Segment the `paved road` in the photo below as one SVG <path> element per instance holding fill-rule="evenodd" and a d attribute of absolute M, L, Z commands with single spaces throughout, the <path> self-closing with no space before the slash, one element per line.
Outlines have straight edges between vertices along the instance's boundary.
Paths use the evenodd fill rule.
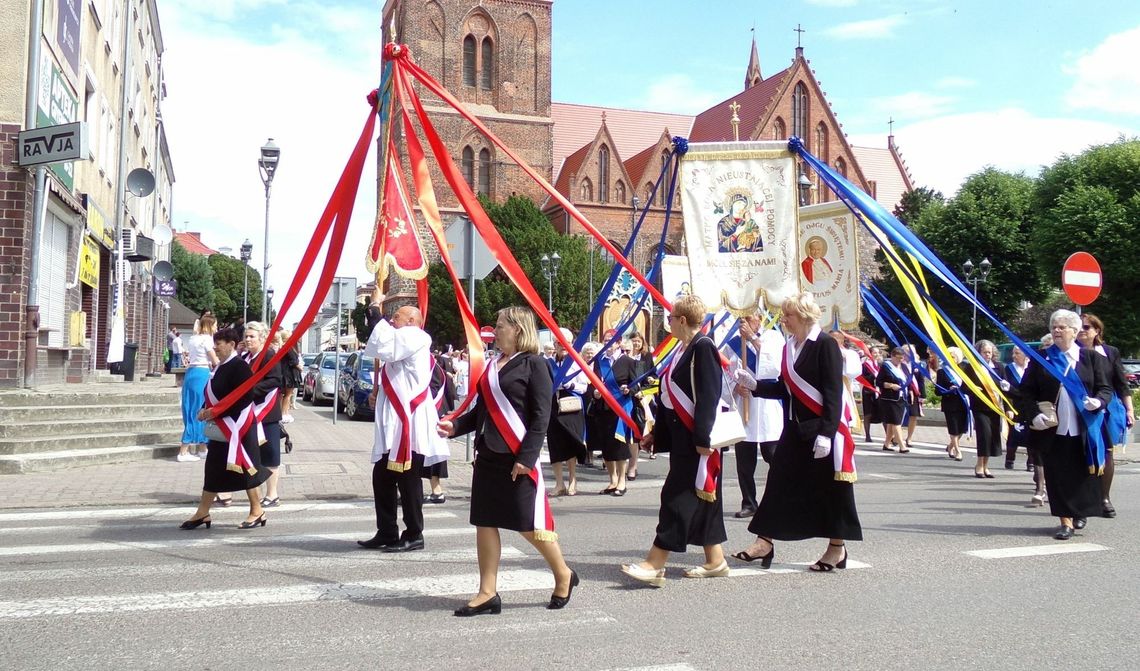
<path fill-rule="evenodd" d="M 851 544 L 852 568 L 825 576 L 804 572 L 821 551 L 821 541 L 780 544 L 772 571 L 738 567 L 729 578 L 701 581 L 681 579 L 681 570 L 700 561 L 697 553 L 673 556 L 664 590 L 631 585 L 618 571 L 618 564 L 641 557 L 652 538 L 658 490 L 668 459 L 642 463 L 642 476 L 622 499 L 588 494 L 605 486 L 598 471 L 585 471 L 578 496 L 552 502 L 566 554 L 584 580 L 567 610 L 544 610 L 553 582 L 536 553 L 517 535 L 505 533 L 501 587 L 503 615 L 462 620 L 449 615 L 476 587 L 477 575 L 465 497 L 427 508 L 426 551 L 394 556 L 356 549 L 354 539 L 369 537 L 375 528 L 370 504 L 363 500 L 308 500 L 301 497 L 270 513 L 268 526 L 247 532 L 234 528 L 244 515 L 238 506 L 215 512 L 213 529 L 177 530 L 189 508 L 166 504 L 0 510 L 0 621 L 5 669 L 175 668 L 326 669 L 354 668 L 641 669 L 1051 669 L 1056 668 L 1133 669 L 1140 654 L 1134 610 L 1140 583 L 1136 553 L 1140 465 L 1122 464 L 1116 483 L 1117 520 L 1094 519 L 1075 540 L 1061 544 L 1048 537 L 1055 523 L 1043 510 L 1024 507 L 1032 492 L 1028 473 L 998 470 L 996 481 L 975 480 L 969 463 L 947 461 L 936 444 L 906 456 L 863 450 L 857 496 L 867 541 Z M 745 522 L 728 518 L 730 550 L 750 542 Z M 727 478 L 728 513 L 737 507 L 735 481 Z M 340 446 L 358 460 L 361 446 Z"/>

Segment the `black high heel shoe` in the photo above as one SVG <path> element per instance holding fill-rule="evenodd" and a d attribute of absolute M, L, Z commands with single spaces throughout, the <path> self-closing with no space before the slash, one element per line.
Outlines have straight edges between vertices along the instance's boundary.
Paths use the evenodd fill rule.
<path fill-rule="evenodd" d="M 768 553 L 764 555 L 755 556 L 748 554 L 747 550 L 743 550 L 731 555 L 733 558 L 750 563 L 759 560 L 761 561 L 761 568 L 766 569 L 770 568 L 773 561 L 775 552 L 774 543 L 767 539 L 762 539 L 770 543 L 770 549 Z"/>
<path fill-rule="evenodd" d="M 211 526 L 211 519 L 209 515 L 200 518 L 187 520 L 182 523 L 179 528 L 183 530 L 191 530 L 195 529 L 203 524 L 204 524 L 208 530 Z"/>
<path fill-rule="evenodd" d="M 814 565 L 809 566 L 809 570 L 816 572 L 830 572 L 836 569 L 845 569 L 847 565 L 848 554 L 845 548 L 845 544 L 837 544 L 829 543 L 829 547 L 843 547 L 844 549 L 842 559 L 834 565 L 829 564 L 819 559 Z"/>
<path fill-rule="evenodd" d="M 494 596 L 483 603 L 476 606 L 465 605 L 454 611 L 454 615 L 458 617 L 468 617 L 483 614 L 501 614 L 502 602 L 500 596 L 496 593 Z"/>
<path fill-rule="evenodd" d="M 263 514 L 253 521 L 244 521 L 239 524 L 239 529 L 250 529 L 255 528 L 259 525 L 263 527 L 266 525 L 267 520 L 264 514 Z"/>
<path fill-rule="evenodd" d="M 562 597 L 552 594 L 550 601 L 547 606 L 547 609 L 561 609 L 567 605 L 572 595 L 573 590 L 580 582 L 578 574 L 572 568 L 572 572 L 567 595 Z"/>

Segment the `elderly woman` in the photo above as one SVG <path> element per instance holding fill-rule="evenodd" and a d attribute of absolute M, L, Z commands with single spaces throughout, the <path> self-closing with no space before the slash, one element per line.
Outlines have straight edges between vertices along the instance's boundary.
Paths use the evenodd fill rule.
<path fill-rule="evenodd" d="M 787 299 L 782 306 L 782 322 L 788 337 L 783 356 L 782 374 L 777 381 L 756 382 L 737 373 L 741 386 L 754 388 L 753 395 L 782 399 L 786 405 L 785 425 L 770 468 L 763 496 L 748 529 L 758 537 L 750 547 L 732 556 L 747 563 L 760 559 L 764 568 L 770 567 L 775 553 L 774 540 L 829 539 L 821 558 L 808 568 L 822 573 L 845 568 L 848 556 L 845 540 L 863 540 L 854 497 L 854 441 L 848 425 L 851 409 L 844 407 L 843 357 L 834 339 L 822 336 L 818 321 L 822 312 L 811 294 L 805 292 Z"/>
<path fill-rule="evenodd" d="M 177 461 L 198 461 L 200 456 L 190 453 L 191 446 L 204 457 L 206 453 L 206 439 L 203 432 L 204 424 L 196 418 L 204 403 L 205 389 L 210 377 L 210 371 L 218 364 L 213 345 L 213 335 L 216 330 L 216 321 L 213 316 L 204 316 L 198 320 L 194 330 L 194 335 L 190 338 L 186 348 L 186 370 L 181 393 L 181 407 L 184 429 Z"/>
<path fill-rule="evenodd" d="M 560 342 L 555 342 L 555 358 L 547 360 L 554 376 L 564 364 L 569 363 L 565 376 L 554 393 L 552 412 L 547 440 L 547 445 L 555 481 L 553 496 L 573 496 L 577 494 L 576 466 L 578 459 L 585 457 L 585 424 L 584 397 L 588 384 L 586 376 L 577 364 L 567 360 L 567 352 Z M 563 329 L 563 334 L 569 342 L 574 336 L 568 329 Z M 565 486 L 564 473 L 567 469 L 569 474 L 569 486 Z M 584 359 L 588 360 L 585 346 L 582 352 Z M 596 352 L 595 348 L 588 356 Z"/>
<path fill-rule="evenodd" d="M 1030 441 L 1039 447 L 1044 460 L 1044 473 L 1051 514 L 1059 518 L 1061 526 L 1054 536 L 1058 541 L 1071 539 L 1074 529 L 1084 528 L 1087 517 L 1102 512 L 1102 492 L 1093 455 L 1098 436 L 1089 432 L 1088 421 L 1104 410 L 1112 397 L 1112 389 L 1105 368 L 1094 350 L 1081 347 L 1076 339 L 1082 324 L 1080 316 L 1068 310 L 1058 310 L 1051 315 L 1050 322 L 1054 343 L 1044 352 L 1050 371 L 1034 361 L 1030 363 L 1023 378 L 1018 401 L 1021 416 L 1029 421 Z M 1063 386 L 1060 381 L 1062 377 L 1068 380 Z"/>
<path fill-rule="evenodd" d="M 1002 416 L 992 408 L 989 404 L 1002 405 L 1000 398 L 983 399 L 968 387 L 966 391 L 974 424 L 977 447 L 977 459 L 974 470 L 975 478 L 995 478 L 988 466 L 988 458 L 1001 456 L 1003 452 L 1002 439 Z M 979 340 L 974 346 L 981 358 L 984 370 L 979 372 L 967 363 L 963 368 L 963 374 L 973 382 L 975 387 L 983 390 L 987 388 L 982 385 L 982 377 L 989 377 L 996 387 L 999 381 L 1004 381 L 1004 367 L 996 360 L 997 346 L 989 340 Z"/>
<path fill-rule="evenodd" d="M 632 362 L 633 368 L 633 379 L 638 382 L 631 390 L 633 405 L 631 417 L 638 426 L 639 431 L 644 433 L 647 419 L 642 402 L 641 386 L 649 386 L 648 378 L 643 379 L 654 367 L 652 354 L 645 339 L 640 333 L 634 332 L 630 337 L 630 350 L 627 356 Z M 626 479 L 630 481 L 636 480 L 640 446 L 639 441 L 631 440 L 629 444 L 630 456 L 627 469 Z"/>
<path fill-rule="evenodd" d="M 271 473 L 265 483 L 265 495 L 261 501 L 262 507 L 275 507 L 280 505 L 278 490 L 279 469 L 281 462 L 281 397 L 284 381 L 282 361 L 277 363 L 257 384 L 253 390 L 256 417 L 261 425 L 263 436 L 259 436 L 261 465 Z M 243 340 L 244 348 L 243 359 L 256 369 L 266 364 L 276 353 L 274 349 L 265 347 L 269 326 L 260 322 L 246 322 Z"/>
<path fill-rule="evenodd" d="M 936 355 L 933 351 L 930 358 L 931 371 L 935 371 L 935 392 L 940 398 L 940 404 L 949 437 L 947 452 L 948 457 L 957 461 L 962 461 L 963 457 L 960 450 L 960 437 L 967 433 L 969 424 L 969 411 L 958 375 L 948 366 L 942 366 Z M 964 358 L 961 350 L 956 347 L 947 347 L 947 353 L 955 365 L 960 365 Z"/>
<path fill-rule="evenodd" d="M 538 458 L 549 425 L 553 391 L 548 365 L 539 352 L 539 343 L 533 315 L 527 308 L 512 306 L 499 311 L 495 327 L 495 342 L 501 354 L 488 364 L 481 379 L 475 383 L 479 395 L 474 407 L 453 422 L 440 420 L 439 435 L 449 437 L 475 431 L 476 459 L 472 474 L 470 523 L 475 526 L 480 579 L 479 593 L 453 614 L 460 617 L 501 613 L 502 602 L 496 588 L 501 551 L 500 528 L 518 531 L 547 560 L 556 581 L 547 609 L 561 609 L 568 603 L 579 578 L 563 558 L 547 503 Z"/>
<path fill-rule="evenodd" d="M 1026 371 L 1029 357 L 1018 347 L 1014 346 L 1011 353 L 1012 362 L 1004 367 L 1003 380 L 1007 383 L 1000 387 L 1010 395 L 1012 402 L 1016 403 L 1015 397 L 1019 394 L 1020 385 Z M 1026 447 L 1027 455 L 1027 470 L 1032 471 L 1034 464 L 1032 456 L 1028 454 L 1028 430 L 1023 423 L 1019 422 L 1009 429 L 1006 437 L 1005 470 L 1013 470 L 1018 447 Z"/>
<path fill-rule="evenodd" d="M 719 352 L 712 339 L 699 331 L 708 310 L 699 297 L 687 294 L 676 301 L 669 317 L 670 333 L 681 342 L 661 380 L 662 389 L 659 409 L 652 433 L 643 437 L 643 446 L 661 449 L 667 444 L 670 455 L 669 471 L 660 494 L 659 519 L 654 540 L 644 562 L 621 565 L 622 572 L 639 581 L 658 587 L 664 584 L 666 563 L 671 552 L 685 552 L 688 545 L 702 546 L 705 563 L 684 573 L 687 578 L 707 578 L 727 576 L 730 571 L 721 546 L 727 538 L 723 517 L 722 479 L 719 467 L 720 451 L 711 447 L 710 435 L 720 403 L 723 381 Z M 699 472 L 707 472 L 716 485 L 697 487 Z"/>
<path fill-rule="evenodd" d="M 884 426 L 885 434 L 882 450 L 893 451 L 892 443 L 897 443 L 900 454 L 909 452 L 902 438 L 901 427 L 907 407 L 907 382 L 908 374 L 904 361 L 907 351 L 901 347 L 894 347 L 890 354 L 890 358 L 881 364 L 876 381 L 876 386 L 879 392 L 878 403 L 878 415 Z"/>
<path fill-rule="evenodd" d="M 1101 481 L 1103 491 L 1102 516 L 1110 519 L 1117 515 L 1109 497 L 1114 474 L 1113 447 L 1126 442 L 1127 430 L 1133 426 L 1135 419 L 1132 394 L 1123 368 L 1120 351 L 1115 347 L 1106 344 L 1103 339 L 1104 324 L 1095 314 L 1085 313 L 1081 316 L 1082 324 L 1077 339 L 1081 346 L 1094 350 L 1104 358 L 1100 361 L 1108 367 L 1106 371 L 1116 399 L 1110 402 L 1108 410 L 1114 421 L 1110 421 L 1106 418 L 1105 427 L 1106 431 L 1105 444 L 1106 451 L 1104 472 Z"/>
<path fill-rule="evenodd" d="M 258 487 L 269 475 L 268 470 L 261 467 L 256 431 L 245 421 L 255 398 L 252 391 L 245 394 L 219 415 L 212 407 L 240 386 L 252 376 L 252 371 L 235 350 L 242 335 L 235 329 L 223 329 L 213 335 L 215 355 L 220 362 L 206 387 L 207 407 L 199 411 L 197 416 L 200 421 L 213 423 L 223 440 L 210 437 L 205 465 L 203 488 L 196 514 L 181 524 L 181 529 L 190 530 L 205 524 L 208 530 L 211 524 L 210 505 L 218 492 L 245 491 L 250 503 L 249 516 L 238 526 L 244 530 L 266 525 L 266 519 L 258 495 Z M 237 448 L 235 462 L 230 462 L 230 439 Z M 234 431 L 239 437 L 232 438 Z"/>

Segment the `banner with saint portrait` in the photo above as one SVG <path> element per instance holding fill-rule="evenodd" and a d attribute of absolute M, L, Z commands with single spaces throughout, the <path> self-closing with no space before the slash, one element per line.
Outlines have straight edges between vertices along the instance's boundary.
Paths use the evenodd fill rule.
<path fill-rule="evenodd" d="M 661 273 L 662 294 L 670 301 L 674 302 L 679 298 L 692 293 L 690 270 L 687 257 L 678 255 L 665 255 L 662 260 Z"/>
<path fill-rule="evenodd" d="M 854 328 L 860 320 L 858 253 L 856 233 L 857 223 L 853 214 L 842 202 L 836 201 L 799 208 L 799 225 L 798 276 L 802 289 L 813 293 L 822 310 L 821 325 L 825 327 L 838 325 L 842 328 Z"/>
<path fill-rule="evenodd" d="M 701 297 L 712 312 L 724 308 L 737 313 L 752 311 L 762 306 L 776 307 L 787 297 L 798 291 L 797 246 L 797 183 L 794 159 L 785 142 L 753 142 L 692 143 L 681 161 L 682 193 L 684 225 L 693 293 Z"/>

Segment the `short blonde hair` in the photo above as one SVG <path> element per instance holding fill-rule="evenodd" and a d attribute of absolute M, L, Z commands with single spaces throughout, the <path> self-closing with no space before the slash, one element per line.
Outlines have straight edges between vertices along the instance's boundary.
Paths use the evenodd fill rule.
<path fill-rule="evenodd" d="M 702 324 L 707 313 L 707 306 L 699 296 L 692 294 L 679 297 L 674 303 L 670 314 L 675 317 L 685 317 L 687 325 L 699 327 Z"/>
<path fill-rule="evenodd" d="M 217 329 L 217 320 L 211 315 L 203 315 L 197 322 L 194 331 L 197 334 L 213 335 Z"/>
<path fill-rule="evenodd" d="M 510 306 L 500 310 L 497 315 L 502 317 L 511 325 L 519 329 L 518 339 L 516 343 L 516 351 L 537 354 L 541 351 L 533 312 L 526 308 L 519 306 Z"/>
<path fill-rule="evenodd" d="M 597 354 L 601 347 L 601 344 L 595 341 L 589 341 L 583 345 L 580 353 L 582 358 L 587 361 L 593 358 Z"/>
<path fill-rule="evenodd" d="M 818 323 L 822 315 L 822 310 L 816 302 L 814 296 L 811 292 L 800 292 L 785 299 L 781 305 L 781 308 L 784 313 L 793 313 L 806 322 L 813 324 Z"/>
<path fill-rule="evenodd" d="M 955 363 L 960 363 L 963 361 L 964 357 L 963 353 L 961 349 L 957 347 L 951 346 L 946 349 L 946 352 Z"/>
<path fill-rule="evenodd" d="M 244 333 L 251 330 L 258 334 L 259 338 L 264 342 L 267 338 L 269 331 L 269 329 L 267 325 L 261 322 L 251 321 L 244 324 L 242 333 Z"/>

